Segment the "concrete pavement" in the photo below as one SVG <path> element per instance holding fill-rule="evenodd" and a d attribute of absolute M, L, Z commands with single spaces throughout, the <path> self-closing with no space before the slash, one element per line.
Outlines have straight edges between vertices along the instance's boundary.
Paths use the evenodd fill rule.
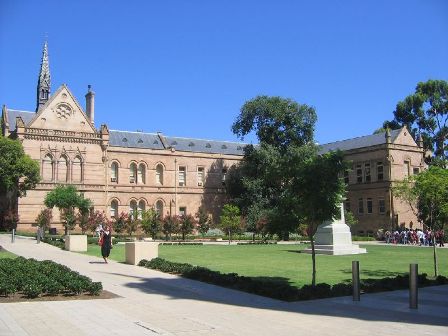
<path fill-rule="evenodd" d="M 140 267 L 113 262 L 104 265 L 99 258 L 68 252 L 43 243 L 37 245 L 35 240 L 18 238 L 11 244 L 9 235 L 0 235 L 0 245 L 17 255 L 40 260 L 50 259 L 65 265 L 97 281 L 101 281 L 105 289 L 122 297 L 105 300 L 62 301 L 0 304 L 0 335 L 108 335 L 311 335 L 402 335 L 411 333 L 421 335 L 448 335 L 448 286 L 426 288 L 419 291 L 419 310 L 409 310 L 407 291 L 400 291 L 363 295 L 360 302 L 355 303 L 348 297 L 303 302 L 287 303 L 202 283 Z"/>

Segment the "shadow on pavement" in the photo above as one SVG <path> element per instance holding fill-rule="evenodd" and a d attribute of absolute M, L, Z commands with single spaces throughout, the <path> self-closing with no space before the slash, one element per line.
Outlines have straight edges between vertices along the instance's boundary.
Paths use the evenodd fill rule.
<path fill-rule="evenodd" d="M 292 302 L 285 302 L 250 294 L 243 292 L 182 278 L 149 278 L 133 276 L 136 282 L 128 282 L 124 286 L 139 290 L 146 294 L 154 294 L 167 296 L 174 300 L 194 300 L 261 309 L 290 312 L 295 312 L 305 314 L 351 318 L 369 321 L 381 321 L 440 326 L 448 326 L 448 320 L 444 314 L 435 316 L 421 310 L 409 310 L 406 294 L 400 296 L 393 292 L 370 294 L 363 304 L 361 297 L 361 302 L 353 302 L 351 297 L 343 297 L 308 301 Z M 425 291 L 434 291 L 440 294 L 441 300 L 420 300 L 420 306 L 427 304 L 446 309 L 446 302 L 448 298 L 448 286 L 426 288 Z M 128 274 L 112 273 L 119 276 L 130 277 Z M 395 310 L 389 309 L 392 304 L 397 306 Z M 276 278 L 276 281 L 286 281 L 286 279 Z M 378 301 L 374 302 L 377 296 Z"/>

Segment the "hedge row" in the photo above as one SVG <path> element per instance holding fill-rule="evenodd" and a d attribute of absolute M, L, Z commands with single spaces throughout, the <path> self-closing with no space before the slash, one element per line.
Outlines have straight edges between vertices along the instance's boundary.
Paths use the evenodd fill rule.
<path fill-rule="evenodd" d="M 249 242 L 238 242 L 237 245 L 264 245 L 277 244 L 277 242 L 267 241 L 251 241 Z"/>
<path fill-rule="evenodd" d="M 314 286 L 308 285 L 298 288 L 285 283 L 271 280 L 263 280 L 239 275 L 235 273 L 224 274 L 220 272 L 211 270 L 206 268 L 185 263 L 177 263 L 168 261 L 161 258 L 155 258 L 150 261 L 146 260 L 142 260 L 138 265 L 145 267 L 162 271 L 163 272 L 182 275 L 187 278 L 242 291 L 285 301 L 292 301 L 305 300 L 343 296 L 347 296 L 352 294 L 352 284 L 339 283 L 332 286 L 325 283 L 321 283 Z M 366 279 L 361 281 L 361 290 L 366 293 L 395 290 L 408 288 L 409 284 L 409 279 L 408 275 L 399 275 L 393 278 L 371 279 Z M 433 285 L 448 284 L 448 280 L 445 276 L 440 276 L 433 280 L 427 278 L 427 274 L 421 274 L 418 279 L 420 287 Z"/>
<path fill-rule="evenodd" d="M 63 238 L 56 236 L 47 236 L 42 239 L 42 242 L 58 247 L 62 249 L 65 249 L 65 243 Z"/>
<path fill-rule="evenodd" d="M 92 295 L 99 295 L 102 290 L 102 286 L 101 282 L 94 282 L 89 278 L 71 270 L 67 267 L 48 260 L 42 261 L 38 261 L 34 259 L 27 259 L 22 257 L 18 257 L 14 259 L 0 259 L 0 295 L 7 296 L 17 293 L 21 293 L 28 298 L 35 298 L 41 295 L 55 296 L 60 294 L 67 295 L 79 295 L 83 293 L 88 293 Z"/>
<path fill-rule="evenodd" d="M 203 245 L 203 243 L 201 242 L 164 242 L 159 244 L 160 245 L 169 245 L 167 246 L 174 245 Z"/>

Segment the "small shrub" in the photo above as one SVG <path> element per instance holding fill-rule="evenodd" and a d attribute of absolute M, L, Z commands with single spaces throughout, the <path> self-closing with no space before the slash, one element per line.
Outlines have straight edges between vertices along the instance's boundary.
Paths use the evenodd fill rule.
<path fill-rule="evenodd" d="M 22 290 L 23 294 L 28 298 L 35 298 L 39 296 L 42 292 L 42 288 L 40 284 L 36 281 L 30 280 L 25 285 Z"/>
<path fill-rule="evenodd" d="M 100 282 L 93 282 L 89 285 L 88 290 L 88 291 L 90 295 L 94 295 L 96 296 L 100 295 L 101 291 L 103 290 L 102 283 Z"/>

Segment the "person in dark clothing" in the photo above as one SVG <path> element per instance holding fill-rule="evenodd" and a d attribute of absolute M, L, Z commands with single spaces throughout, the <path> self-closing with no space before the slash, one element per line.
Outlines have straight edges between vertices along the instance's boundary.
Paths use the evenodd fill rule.
<path fill-rule="evenodd" d="M 107 259 L 109 257 L 112 244 L 110 227 L 106 226 L 104 230 L 101 231 L 100 239 L 101 243 L 101 254 L 106 264 L 107 262 L 108 264 Z"/>

